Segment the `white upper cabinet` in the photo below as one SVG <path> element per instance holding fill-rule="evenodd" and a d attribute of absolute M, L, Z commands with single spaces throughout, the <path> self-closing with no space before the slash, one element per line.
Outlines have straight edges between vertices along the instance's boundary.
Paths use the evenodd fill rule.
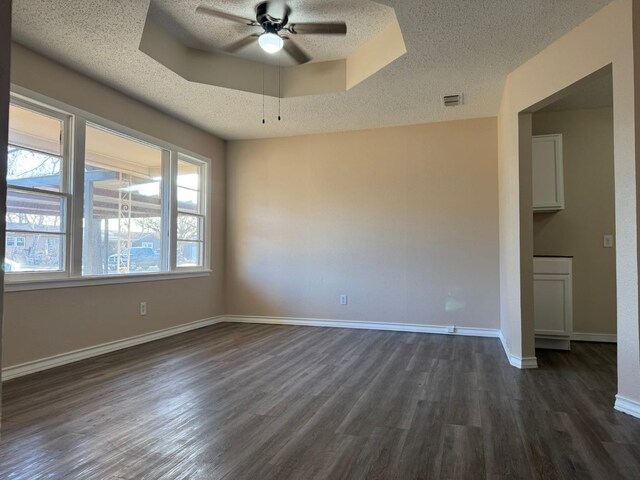
<path fill-rule="evenodd" d="M 534 212 L 549 212 L 563 210 L 564 206 L 563 158 L 562 134 L 533 136 L 532 142 L 533 146 L 532 159 L 533 205 Z"/>

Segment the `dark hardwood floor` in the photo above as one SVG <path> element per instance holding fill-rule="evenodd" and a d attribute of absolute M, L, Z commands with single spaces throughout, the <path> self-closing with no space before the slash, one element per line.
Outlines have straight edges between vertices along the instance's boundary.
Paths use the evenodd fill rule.
<path fill-rule="evenodd" d="M 612 345 L 575 343 L 572 353 L 538 351 L 540 370 L 522 372 L 509 366 L 499 341 L 491 339 L 370 331 L 278 326 L 222 324 L 7 382 L 4 388 L 4 415 L 0 445 L 0 479 L 274 479 L 339 478 L 406 479 L 529 479 L 540 478 L 611 479 L 640 477 L 640 420 L 614 411 L 616 347 Z"/>

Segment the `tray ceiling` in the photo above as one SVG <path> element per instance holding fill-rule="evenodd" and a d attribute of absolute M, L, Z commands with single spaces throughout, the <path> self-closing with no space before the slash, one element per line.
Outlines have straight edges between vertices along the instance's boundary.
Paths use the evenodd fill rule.
<path fill-rule="evenodd" d="M 395 20 L 395 14 L 392 8 L 369 0 L 327 0 L 320 2 L 313 2 L 301 0 L 289 0 L 285 2 L 291 7 L 290 23 L 346 21 L 349 34 L 345 37 L 326 35 L 300 35 L 295 37 L 296 42 L 309 53 L 315 62 L 343 59 L 380 32 L 386 26 Z M 149 9 L 149 16 L 187 46 L 198 49 L 213 52 L 220 49 L 252 33 L 261 32 L 260 28 L 253 28 L 206 16 L 195 14 L 195 6 L 204 5 L 235 15 L 250 19 L 255 19 L 256 0 L 224 0 L 220 1 L 202 0 L 177 2 L 173 0 L 152 0 Z M 285 55 L 266 55 L 256 43 L 234 55 L 249 60 L 277 65 L 295 65 Z"/>
<path fill-rule="evenodd" d="M 368 0 L 353 0 L 359 7 L 371 14 L 357 18 L 350 15 L 351 9 L 336 8 L 335 18 L 326 14 L 315 16 L 321 21 L 346 20 L 350 32 L 345 36 L 290 34 L 291 39 L 309 55 L 312 61 L 302 64 L 295 63 L 283 49 L 274 55 L 263 52 L 254 38 L 251 45 L 232 54 L 223 51 L 225 45 L 247 38 L 264 28 L 250 25 L 243 25 L 207 16 L 206 28 L 198 40 L 195 27 L 188 22 L 203 18 L 192 10 L 186 11 L 182 22 L 168 22 L 168 12 L 159 15 L 152 12 L 156 4 L 153 0 L 146 19 L 139 47 L 141 51 L 188 81 L 252 93 L 282 98 L 343 92 L 352 88 L 376 73 L 407 52 L 400 27 L 392 9 Z M 234 9 L 229 4 L 223 12 L 243 18 L 250 24 L 252 17 L 252 7 L 248 3 Z M 299 10 L 291 10 L 291 23 L 313 17 L 301 4 Z M 269 12 L 278 18 L 284 15 L 284 3 L 272 0 Z M 369 28 L 364 19 L 377 19 L 376 28 Z M 215 34 L 204 38 L 213 25 Z M 183 4 L 172 3 L 175 11 Z M 332 44 L 337 46 L 337 52 L 332 50 Z M 224 27 L 222 32 L 217 31 L 218 26 Z M 273 4 L 282 5 L 279 11 Z"/>

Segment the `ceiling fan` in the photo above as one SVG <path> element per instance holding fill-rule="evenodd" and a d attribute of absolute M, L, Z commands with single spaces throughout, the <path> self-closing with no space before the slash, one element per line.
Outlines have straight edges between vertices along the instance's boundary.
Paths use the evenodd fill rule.
<path fill-rule="evenodd" d="M 289 16 L 292 10 L 288 5 L 284 4 L 279 12 L 275 12 L 274 2 L 262 2 L 256 8 L 256 19 L 252 20 L 223 12 L 204 6 L 197 7 L 196 12 L 202 14 L 252 27 L 261 27 L 264 32 L 252 34 L 227 46 L 224 51 L 228 53 L 233 53 L 252 44 L 256 39 L 261 48 L 266 52 L 272 54 L 276 53 L 283 49 L 288 54 L 300 65 L 309 62 L 312 58 L 292 40 L 291 36 L 308 34 L 319 35 L 347 35 L 347 25 L 343 22 L 317 23 L 289 23 Z"/>

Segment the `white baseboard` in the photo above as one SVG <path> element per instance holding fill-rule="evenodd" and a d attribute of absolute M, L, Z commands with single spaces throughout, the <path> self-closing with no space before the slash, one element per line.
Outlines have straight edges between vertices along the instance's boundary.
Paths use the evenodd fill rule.
<path fill-rule="evenodd" d="M 2 381 L 4 381 L 119 350 L 223 322 L 236 323 L 288 325 L 377 330 L 479 337 L 501 338 L 511 364 L 519 368 L 537 368 L 536 359 L 523 359 L 510 355 L 500 331 L 496 329 L 413 324 L 317 319 L 282 317 L 242 316 L 233 316 L 219 316 L 137 336 L 52 356 L 2 369 Z"/>
<path fill-rule="evenodd" d="M 640 402 L 624 397 L 620 395 L 616 395 L 616 399 L 614 408 L 619 411 L 635 417 L 640 418 Z"/>
<path fill-rule="evenodd" d="M 537 358 L 535 357 L 523 357 L 517 356 L 511 353 L 504 336 L 502 332 L 500 331 L 499 337 L 502 343 L 503 348 L 511 365 L 519 369 L 538 369 Z"/>
<path fill-rule="evenodd" d="M 617 334 L 609 334 L 587 333 L 573 332 L 571 335 L 571 341 L 584 342 L 612 343 L 617 343 Z"/>
<path fill-rule="evenodd" d="M 520 369 L 533 369 L 538 368 L 537 357 L 519 357 L 511 354 L 500 329 L 492 329 L 468 327 L 454 327 L 427 325 L 373 322 L 318 319 L 282 317 L 247 316 L 228 315 L 224 318 L 224 322 L 235 323 L 290 325 L 324 327 L 394 331 L 465 336 L 500 338 L 507 357 L 511 365 Z"/>
<path fill-rule="evenodd" d="M 454 327 L 427 325 L 355 321 L 283 317 L 245 316 L 229 315 L 224 318 L 225 322 L 234 323 L 265 324 L 308 326 L 338 328 L 363 329 L 420 333 L 499 338 L 500 338 L 507 357 L 511 365 L 520 369 L 538 369 L 537 357 L 519 357 L 511 354 L 500 329 L 493 329 L 466 327 Z"/>
<path fill-rule="evenodd" d="M 2 381 L 4 381 L 67 364 L 145 343 L 216 324 L 225 321 L 223 316 L 200 320 L 186 324 L 133 337 L 106 343 L 61 354 L 17 365 L 12 366 L 2 369 Z"/>
<path fill-rule="evenodd" d="M 468 327 L 456 327 L 398 323 L 371 322 L 348 320 L 313 319 L 307 318 L 277 317 L 251 316 L 243 316 L 231 315 L 224 317 L 224 322 L 235 323 L 263 324 L 308 326 L 337 328 L 358 329 L 422 333 L 451 335 L 498 338 L 500 333 L 499 329 L 492 329 Z"/>

